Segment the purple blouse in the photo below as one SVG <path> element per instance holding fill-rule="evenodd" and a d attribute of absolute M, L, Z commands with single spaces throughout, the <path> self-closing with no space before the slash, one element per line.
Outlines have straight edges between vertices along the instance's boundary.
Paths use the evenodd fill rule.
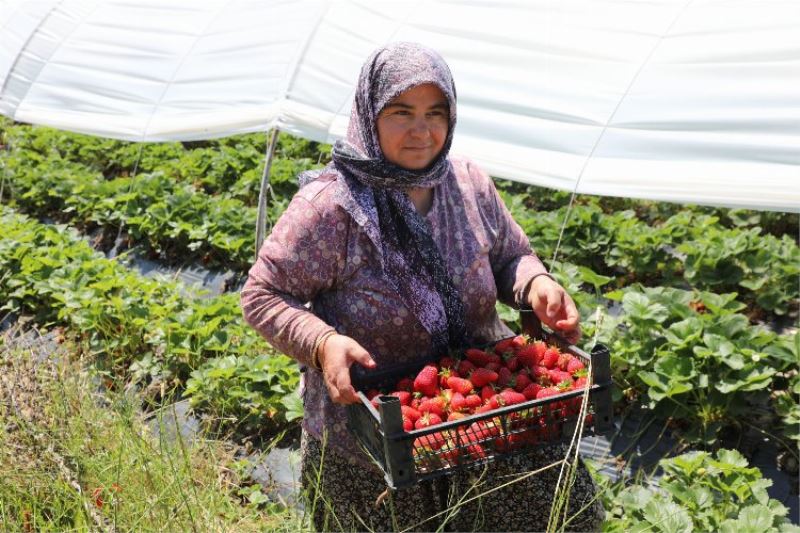
<path fill-rule="evenodd" d="M 318 439 L 327 430 L 328 443 L 365 464 L 369 464 L 346 427 L 345 408 L 330 401 L 321 373 L 310 367 L 312 351 L 318 338 L 331 330 L 355 338 L 371 355 L 379 366 L 408 362 L 431 353 L 431 336 L 408 310 L 382 276 L 380 256 L 363 230 L 333 199 L 337 181 L 316 180 L 297 193 L 263 245 L 240 296 L 245 320 L 277 349 L 308 367 L 301 384 L 305 413 L 303 428 Z M 527 286 L 534 277 L 547 271 L 531 249 L 527 236 L 509 214 L 488 175 L 467 158 L 451 156 L 455 173 L 434 188 L 433 203 L 425 218 L 464 303 L 466 327 L 474 342 L 488 342 L 512 334 L 495 312 L 496 299 L 515 306 L 521 303 Z"/>

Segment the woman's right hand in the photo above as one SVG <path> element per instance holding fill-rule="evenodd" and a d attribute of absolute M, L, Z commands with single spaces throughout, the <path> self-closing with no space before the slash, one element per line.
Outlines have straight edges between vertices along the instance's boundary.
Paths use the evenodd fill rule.
<path fill-rule="evenodd" d="M 319 355 L 319 361 L 322 368 L 324 380 L 330 396 L 334 403 L 344 404 L 355 403 L 359 401 L 351 382 L 349 370 L 353 363 L 358 363 L 369 369 L 375 368 L 376 364 L 369 354 L 360 344 L 350 337 L 338 334 L 334 334 L 325 340 Z"/>

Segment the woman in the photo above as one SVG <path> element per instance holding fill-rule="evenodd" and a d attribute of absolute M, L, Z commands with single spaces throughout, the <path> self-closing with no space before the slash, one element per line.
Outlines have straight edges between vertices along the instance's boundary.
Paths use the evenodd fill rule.
<path fill-rule="evenodd" d="M 354 363 L 371 368 L 405 362 L 469 344 L 490 341 L 512 334 L 495 313 L 496 299 L 515 305 L 530 304 L 543 323 L 575 340 L 579 334 L 577 309 L 565 290 L 550 277 L 500 199 L 490 178 L 469 159 L 448 156 L 456 122 L 456 92 L 448 66 L 437 53 L 415 43 L 396 43 L 377 50 L 366 61 L 360 74 L 346 140 L 335 144 L 331 164 L 298 192 L 262 247 L 241 295 L 245 319 L 279 350 L 297 359 L 306 369 L 302 385 L 305 410 L 302 447 L 304 483 L 317 497 L 313 523 L 319 529 L 437 529 L 444 516 L 419 524 L 447 507 L 447 495 L 458 497 L 467 490 L 468 475 L 450 477 L 396 492 L 375 504 L 385 487 L 382 476 L 359 448 L 346 428 L 343 404 L 357 401 L 348 370 Z M 446 527 L 461 530 L 540 530 L 546 526 L 557 468 L 462 506 Z M 491 465 L 485 488 L 499 484 L 501 475 L 538 468 L 564 456 L 559 448 Z M 573 492 L 574 510 L 587 503 L 594 493 L 588 473 L 581 468 Z M 577 529 L 595 528 L 602 509 L 595 502 L 570 527 Z M 506 509 L 497 514 L 487 508 Z"/>

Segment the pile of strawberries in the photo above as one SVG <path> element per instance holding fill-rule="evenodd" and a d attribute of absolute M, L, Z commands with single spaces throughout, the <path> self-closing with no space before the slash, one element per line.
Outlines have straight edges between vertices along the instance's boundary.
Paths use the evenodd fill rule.
<path fill-rule="evenodd" d="M 571 354 L 562 352 L 555 346 L 523 336 L 517 336 L 499 342 L 491 349 L 483 350 L 472 348 L 465 351 L 463 360 L 445 356 L 436 363 L 427 365 L 415 376 L 403 377 L 388 395 L 397 397 L 401 405 L 404 431 L 420 429 L 532 400 L 551 397 L 569 391 L 587 387 L 587 371 L 583 362 Z M 505 452 L 520 446 L 551 440 L 561 435 L 560 419 L 580 412 L 581 396 L 558 402 L 548 402 L 546 406 L 513 412 L 506 416 L 485 419 L 454 429 L 433 433 L 416 439 L 414 446 L 416 457 L 453 463 L 464 458 L 483 459 L 492 451 Z M 366 395 L 376 406 L 380 391 L 371 389 Z"/>

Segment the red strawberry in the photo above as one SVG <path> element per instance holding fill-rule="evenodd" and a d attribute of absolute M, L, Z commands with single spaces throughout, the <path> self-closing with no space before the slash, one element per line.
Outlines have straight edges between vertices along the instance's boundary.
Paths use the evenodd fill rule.
<path fill-rule="evenodd" d="M 524 395 L 510 389 L 506 389 L 492 397 L 489 402 L 492 409 L 496 409 L 503 406 L 513 405 L 527 401 Z"/>
<path fill-rule="evenodd" d="M 474 409 L 481 406 L 483 402 L 480 396 L 476 394 L 470 394 L 465 397 L 465 405 L 467 409 Z"/>
<path fill-rule="evenodd" d="M 549 369 L 548 373 L 551 383 L 555 384 L 559 384 L 565 381 L 572 383 L 572 376 L 567 372 L 556 369 Z"/>
<path fill-rule="evenodd" d="M 517 392 L 521 392 L 521 393 L 525 390 L 527 386 L 534 382 L 529 378 L 527 374 L 519 373 L 516 377 L 514 383 L 514 388 Z"/>
<path fill-rule="evenodd" d="M 412 420 L 405 416 L 403 416 L 402 419 L 403 427 L 404 431 L 410 431 L 414 429 L 414 423 Z"/>
<path fill-rule="evenodd" d="M 543 385 L 550 385 L 551 381 L 550 380 L 549 370 L 543 366 L 537 366 L 533 368 L 533 377 L 535 381 Z"/>
<path fill-rule="evenodd" d="M 572 388 L 575 389 L 584 389 L 587 385 L 587 378 L 585 377 L 578 377 L 573 383 Z"/>
<path fill-rule="evenodd" d="M 522 348 L 528 344 L 528 339 L 522 335 L 518 335 L 513 338 L 512 337 L 511 346 L 514 351 L 517 351 Z"/>
<path fill-rule="evenodd" d="M 409 376 L 400 380 L 397 384 L 396 390 L 401 391 L 406 391 L 413 392 L 413 381 Z"/>
<path fill-rule="evenodd" d="M 547 398 L 560 394 L 562 392 L 556 387 L 547 387 L 542 389 L 536 394 L 536 399 L 540 399 Z"/>
<path fill-rule="evenodd" d="M 450 412 L 447 416 L 447 420 L 449 421 L 462 419 L 470 415 L 467 414 L 469 413 L 457 412 Z"/>
<path fill-rule="evenodd" d="M 445 414 L 446 408 L 446 400 L 441 397 L 436 397 L 428 399 L 421 402 L 418 410 L 421 413 L 429 413 L 437 415 L 442 418 Z"/>
<path fill-rule="evenodd" d="M 503 354 L 507 352 L 513 352 L 512 343 L 512 339 L 510 338 L 508 339 L 504 339 L 496 343 L 494 347 L 494 352 L 499 355 Z"/>
<path fill-rule="evenodd" d="M 528 367 L 533 367 L 539 364 L 541 357 L 536 343 L 525 346 L 517 353 L 519 359 L 522 364 Z M 543 344 L 540 340 L 539 343 Z"/>
<path fill-rule="evenodd" d="M 413 422 L 414 422 L 420 418 L 421 414 L 418 410 L 406 405 L 401 405 L 401 410 L 403 417 L 406 417 Z"/>
<path fill-rule="evenodd" d="M 471 393 L 473 389 L 473 383 L 466 379 L 458 377 L 450 377 L 447 381 L 447 385 L 454 391 L 458 392 L 464 395 Z"/>
<path fill-rule="evenodd" d="M 527 400 L 532 400 L 536 399 L 539 391 L 542 390 L 542 386 L 537 383 L 530 383 L 522 392 L 524 396 L 525 396 Z"/>
<path fill-rule="evenodd" d="M 490 361 L 489 354 L 488 354 L 482 350 L 471 348 L 465 351 L 466 358 L 477 366 L 484 366 Z"/>
<path fill-rule="evenodd" d="M 417 438 L 414 442 L 414 447 L 423 449 L 432 450 L 437 450 L 441 448 L 444 444 L 444 438 L 441 433 L 437 432 L 429 435 L 425 435 Z"/>
<path fill-rule="evenodd" d="M 490 383 L 492 383 L 498 380 L 499 376 L 497 373 L 485 368 L 478 368 L 470 374 L 469 378 L 473 385 L 477 388 L 481 388 Z"/>
<path fill-rule="evenodd" d="M 574 358 L 571 354 L 565 353 L 561 353 L 557 362 L 556 367 L 564 371 L 567 371 L 567 366 L 570 360 Z"/>
<path fill-rule="evenodd" d="M 415 423 L 415 429 L 420 429 L 436 425 L 442 423 L 442 418 L 435 413 L 427 412 L 420 417 Z"/>
<path fill-rule="evenodd" d="M 544 366 L 549 369 L 551 369 L 555 367 L 558 361 L 560 353 L 557 348 L 549 347 L 544 353 L 541 363 Z"/>
<path fill-rule="evenodd" d="M 426 365 L 419 373 L 416 377 L 413 384 L 414 391 L 420 392 L 427 396 L 433 396 L 437 394 L 438 390 L 438 369 L 433 365 Z"/>
<path fill-rule="evenodd" d="M 463 360 L 459 362 L 457 369 L 459 375 L 464 376 L 468 376 L 471 372 L 475 370 L 476 368 L 475 364 L 468 360 Z"/>
<path fill-rule="evenodd" d="M 500 387 L 504 387 L 508 386 L 512 378 L 512 372 L 508 368 L 504 367 L 498 371 L 498 378 L 497 383 Z"/>
<path fill-rule="evenodd" d="M 410 405 L 411 399 L 411 393 L 406 391 L 398 391 L 390 393 L 390 395 L 398 398 L 400 402 L 401 406 L 406 406 Z"/>
<path fill-rule="evenodd" d="M 489 402 L 479 407 L 475 410 L 475 414 L 479 414 L 484 413 L 490 411 L 494 409 L 491 405 L 491 401 L 489 401 Z"/>
<path fill-rule="evenodd" d="M 488 402 L 496 393 L 496 391 L 494 387 L 490 385 L 485 385 L 481 390 L 481 398 L 484 403 Z"/>
<path fill-rule="evenodd" d="M 467 451 L 472 459 L 478 460 L 486 458 L 487 456 L 486 452 L 480 444 L 472 444 L 467 447 Z"/>
<path fill-rule="evenodd" d="M 442 368 L 454 368 L 456 365 L 456 361 L 452 357 L 446 356 L 440 359 L 439 363 L 439 367 Z"/>
<path fill-rule="evenodd" d="M 585 366 L 583 362 L 576 358 L 573 358 L 568 364 L 566 370 L 569 373 L 574 375 L 579 370 L 585 369 Z"/>
<path fill-rule="evenodd" d="M 443 368 L 438 372 L 439 380 L 439 385 L 443 388 L 447 387 L 447 381 L 449 377 L 453 375 L 454 371 L 449 368 Z"/>
<path fill-rule="evenodd" d="M 521 364 L 519 358 L 515 355 L 510 355 L 505 360 L 505 365 L 510 371 L 515 372 L 519 370 Z"/>
<path fill-rule="evenodd" d="M 459 411 L 463 410 L 466 406 L 465 402 L 465 398 L 463 394 L 459 392 L 453 392 L 453 393 L 450 399 L 450 407 L 451 411 Z"/>
<path fill-rule="evenodd" d="M 503 365 L 497 362 L 490 362 L 486 364 L 484 368 L 491 371 L 496 372 L 498 372 L 500 368 L 502 368 Z"/>

